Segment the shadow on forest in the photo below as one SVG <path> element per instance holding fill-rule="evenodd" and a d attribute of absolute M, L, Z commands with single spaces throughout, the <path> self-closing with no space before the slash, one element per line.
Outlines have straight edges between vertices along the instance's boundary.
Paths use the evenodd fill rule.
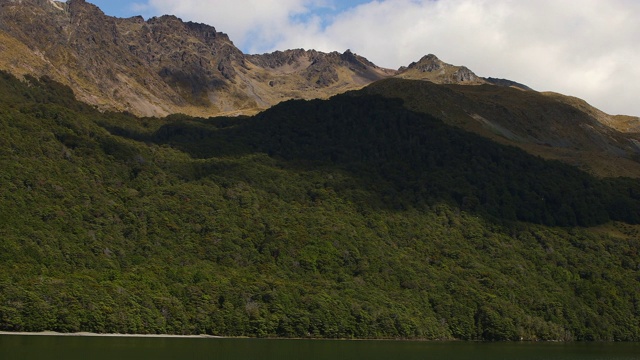
<path fill-rule="evenodd" d="M 556 226 L 591 226 L 614 220 L 636 223 L 640 221 L 640 186 L 630 179 L 597 179 L 571 166 L 533 156 L 517 148 L 501 145 L 479 136 L 448 125 L 432 117 L 407 110 L 400 100 L 352 94 L 335 96 L 331 100 L 287 101 L 253 117 L 200 119 L 179 115 L 170 116 L 167 123 L 151 134 L 137 134 L 113 127 L 109 129 L 113 134 L 151 143 L 169 145 L 199 159 L 242 156 L 257 153 L 266 154 L 283 167 L 306 170 L 330 167 L 351 173 L 367 193 L 376 194 L 377 199 L 368 199 L 368 205 L 398 209 L 427 206 L 445 201 L 463 210 L 486 216 L 495 221 L 521 221 Z M 200 176 L 207 176 L 212 169 L 199 170 Z"/>

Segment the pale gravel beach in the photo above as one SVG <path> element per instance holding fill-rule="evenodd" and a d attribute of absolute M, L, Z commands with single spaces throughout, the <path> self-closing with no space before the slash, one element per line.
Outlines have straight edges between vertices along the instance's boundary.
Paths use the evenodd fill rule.
<path fill-rule="evenodd" d="M 71 337 L 101 337 L 146 338 L 171 338 L 194 339 L 219 339 L 224 338 L 219 336 L 205 335 L 175 335 L 153 334 L 102 334 L 85 332 L 75 333 L 61 333 L 48 331 L 44 332 L 4 332 L 0 331 L 0 335 L 23 336 L 48 336 Z"/>

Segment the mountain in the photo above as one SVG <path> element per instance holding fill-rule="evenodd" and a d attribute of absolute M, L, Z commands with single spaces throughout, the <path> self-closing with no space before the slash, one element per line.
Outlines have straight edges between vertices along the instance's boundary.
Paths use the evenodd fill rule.
<path fill-rule="evenodd" d="M 434 54 L 430 54 L 425 56 L 418 61 L 411 64 L 408 67 L 399 69 L 397 77 L 405 79 L 418 80 L 425 80 L 436 83 L 443 84 L 457 84 L 462 83 L 472 85 L 484 84 L 488 82 L 480 77 L 464 66 L 456 66 L 446 63 L 439 59 Z"/>
<path fill-rule="evenodd" d="M 143 116 L 162 116 L 174 113 L 208 116 L 224 114 L 252 114 L 288 99 L 303 99 L 324 98 L 353 89 L 357 89 L 381 79 L 396 76 L 401 78 L 426 80 L 443 84 L 483 84 L 491 82 L 477 76 L 469 69 L 444 63 L 434 55 L 426 56 L 418 62 L 396 71 L 379 67 L 365 58 L 349 51 L 326 53 L 313 50 L 297 49 L 258 55 L 244 55 L 225 34 L 208 25 L 185 22 L 173 16 L 164 16 L 146 21 L 140 17 L 123 19 L 107 16 L 97 7 L 82 0 L 63 2 L 44 0 L 0 0 L 0 37 L 4 48 L 0 55 L 0 67 L 20 76 L 26 74 L 39 76 L 46 75 L 73 88 L 79 99 L 104 110 L 126 111 Z M 497 85 L 510 86 L 515 83 L 493 81 Z"/>
<path fill-rule="evenodd" d="M 164 16 L 146 21 L 140 17 L 122 19 L 106 16 L 99 8 L 82 0 L 72 0 L 65 3 L 46 0 L 26 0 L 22 1 L 0 0 L 0 36 L 4 48 L 0 55 L 0 66 L 16 74 L 46 75 L 73 88 L 79 99 L 102 109 L 125 111 L 144 116 L 162 116 L 172 113 L 185 113 L 195 115 L 211 115 L 229 113 L 253 113 L 290 98 L 323 98 L 348 90 L 358 88 L 377 80 L 392 75 L 395 71 L 379 68 L 364 58 L 347 51 L 342 54 L 297 50 L 261 55 L 246 55 L 236 48 L 227 35 L 210 26 L 183 21 L 173 16 Z"/>
<path fill-rule="evenodd" d="M 102 110 L 126 111 L 140 116 L 163 116 L 174 113 L 202 116 L 255 114 L 285 100 L 325 98 L 372 84 L 368 91 L 388 97 L 402 97 L 410 109 L 423 112 L 505 144 L 515 145 L 533 154 L 563 161 L 600 176 L 619 176 L 640 177 L 640 167 L 637 161 L 640 148 L 640 119 L 633 117 L 611 116 L 592 107 L 582 100 L 558 94 L 536 92 L 524 85 L 510 80 L 480 77 L 466 67 L 447 64 L 432 54 L 396 71 L 379 67 L 351 51 L 326 53 L 300 49 L 257 55 L 244 55 L 225 34 L 208 25 L 185 22 L 171 15 L 146 20 L 140 17 L 122 19 L 106 16 L 99 8 L 82 0 L 72 0 L 65 3 L 46 0 L 0 1 L 0 68 L 19 76 L 29 74 L 37 77 L 45 75 L 72 88 L 79 99 Z"/>
<path fill-rule="evenodd" d="M 47 78 L 18 78 L 0 72 L 0 310 L 0 330 L 158 334 L 201 334 L 261 337 L 477 340 L 640 341 L 640 303 L 638 299 L 640 185 L 630 179 L 599 179 L 560 162 L 544 160 L 445 123 L 427 114 L 409 110 L 399 101 L 361 90 L 323 100 L 290 100 L 252 117 L 193 118 L 181 114 L 163 118 L 138 118 L 130 114 L 103 112 L 76 100 L 71 89 Z"/>
<path fill-rule="evenodd" d="M 449 84 L 476 85 L 491 84 L 503 87 L 511 87 L 529 91 L 534 91 L 527 86 L 508 79 L 489 78 L 479 77 L 472 71 L 464 66 L 456 66 L 444 62 L 431 53 L 420 59 L 418 62 L 413 62 L 407 67 L 401 67 L 394 77 L 403 79 L 427 81 L 438 84 Z"/>

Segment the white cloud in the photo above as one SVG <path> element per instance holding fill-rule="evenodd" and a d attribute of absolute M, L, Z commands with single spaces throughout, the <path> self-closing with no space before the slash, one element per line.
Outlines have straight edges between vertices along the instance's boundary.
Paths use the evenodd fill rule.
<path fill-rule="evenodd" d="M 295 25 L 295 18 L 300 16 L 309 15 L 312 11 L 324 6 L 322 0 L 212 0 L 149 0 L 143 4 L 137 4 L 137 9 L 147 14 L 170 14 L 178 16 L 185 20 L 206 23 L 214 26 L 218 30 L 229 34 L 233 42 L 243 49 L 260 50 L 270 50 L 273 44 L 284 39 Z M 313 19 L 305 17 L 305 22 L 309 27 L 313 23 Z"/>
<path fill-rule="evenodd" d="M 550 90 L 580 97 L 607 112 L 640 115 L 640 104 L 636 94 L 640 94 L 640 25 L 640 2 L 636 0 L 539 0 L 533 1 L 511 0 L 377 0 L 357 6 L 327 19 L 314 16 L 314 10 L 332 3 L 309 0 L 220 0 L 216 1 L 194 0 L 149 0 L 148 6 L 157 13 L 171 13 L 190 20 L 208 23 L 229 34 L 232 40 L 247 52 L 258 52 L 301 47 L 329 51 L 350 49 L 380 65 L 393 68 L 408 64 L 428 53 L 434 53 L 444 61 L 467 66 L 482 76 L 504 77 L 524 83 L 538 90 Z"/>

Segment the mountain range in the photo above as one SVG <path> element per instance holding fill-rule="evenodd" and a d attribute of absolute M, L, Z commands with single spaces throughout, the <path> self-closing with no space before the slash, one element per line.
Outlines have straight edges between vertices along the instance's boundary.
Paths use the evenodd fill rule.
<path fill-rule="evenodd" d="M 640 151 L 640 119 L 633 117 L 608 115 L 575 98 L 552 93 L 538 93 L 526 86 L 510 80 L 479 77 L 466 67 L 447 64 L 431 54 L 405 67 L 395 70 L 382 68 L 350 51 L 325 53 L 313 50 L 289 50 L 257 55 L 243 54 L 225 34 L 208 25 L 183 21 L 171 15 L 145 20 L 141 16 L 124 19 L 107 16 L 97 7 L 82 0 L 72 0 L 64 3 L 50 0 L 0 0 L 0 67 L 16 75 L 47 76 L 74 89 L 77 98 L 102 110 L 125 111 L 141 116 L 165 116 L 174 112 L 195 116 L 246 115 L 254 114 L 285 100 L 325 98 L 350 90 L 359 89 L 384 79 L 390 80 L 371 87 L 371 91 L 387 96 L 403 98 L 417 110 L 416 103 L 425 111 L 450 123 L 546 158 L 564 161 L 600 176 L 621 176 L 640 177 L 640 167 L 636 160 Z M 391 79 L 421 80 L 421 83 L 399 82 Z M 432 87 L 430 83 L 449 86 Z M 475 85 L 462 88 L 454 85 Z"/>
<path fill-rule="evenodd" d="M 326 53 L 313 50 L 290 50 L 258 55 L 247 55 L 241 52 L 225 34 L 208 25 L 182 21 L 174 16 L 163 16 L 145 21 L 142 17 L 123 19 L 107 16 L 97 7 L 82 0 L 59 2 L 47 0 L 1 0 L 0 27 L 4 48 L 0 57 L 2 67 L 18 74 L 46 75 L 73 88 L 81 100 L 104 109 L 124 111 L 143 116 L 163 116 L 173 113 L 208 116 L 228 114 L 252 114 L 288 99 L 325 98 L 348 90 L 357 89 L 381 79 L 395 76 L 410 79 L 423 79 L 439 83 L 457 83 L 480 84 L 492 81 L 477 76 L 467 68 L 449 65 L 431 55 L 398 70 L 385 69 L 350 51 Z"/>

